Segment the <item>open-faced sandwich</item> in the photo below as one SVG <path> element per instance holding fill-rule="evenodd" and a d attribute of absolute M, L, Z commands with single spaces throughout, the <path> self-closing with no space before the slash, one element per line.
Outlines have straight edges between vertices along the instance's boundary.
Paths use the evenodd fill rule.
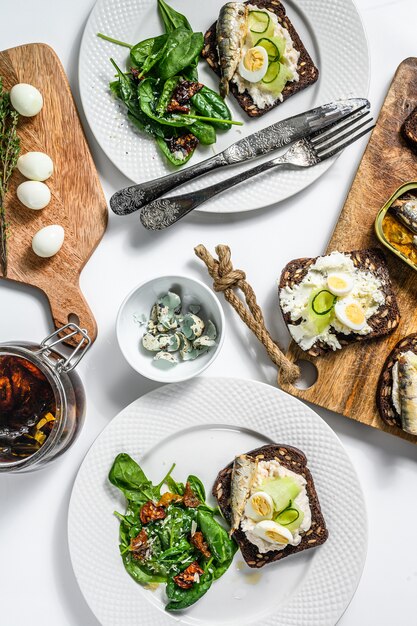
<path fill-rule="evenodd" d="M 214 71 L 221 77 L 220 92 L 223 97 L 227 96 L 230 89 L 240 105 L 249 116 L 258 117 L 275 107 L 295 93 L 316 82 L 319 72 L 286 14 L 285 8 L 279 0 L 251 0 L 245 3 L 237 2 L 229 2 L 222 7 L 217 22 L 205 33 L 205 43 L 202 54 Z"/>
<path fill-rule="evenodd" d="M 250 567 L 259 568 L 267 564 L 285 557 L 322 544 L 326 541 L 328 534 L 311 473 L 307 468 L 307 459 L 300 450 L 286 445 L 269 444 L 239 456 L 218 474 L 212 492 L 218 503 L 223 515 L 231 527 L 230 534 L 239 545 L 243 557 Z"/>
<path fill-rule="evenodd" d="M 395 347 L 388 357 L 383 367 L 378 384 L 376 400 L 381 418 L 389 425 L 396 426 L 413 435 L 417 435 L 417 334 L 412 334 L 402 339 Z"/>
<path fill-rule="evenodd" d="M 349 343 L 380 337 L 392 332 L 399 323 L 400 315 L 383 254 L 379 249 L 367 249 L 350 252 L 334 252 L 323 257 L 297 259 L 289 263 L 282 272 L 279 285 L 279 299 L 281 310 L 291 336 L 301 349 L 316 357 L 328 351 L 334 351 Z"/>
<path fill-rule="evenodd" d="M 411 148 L 417 151 L 417 106 L 410 114 L 406 119 L 404 123 L 401 128 L 401 131 L 403 136 Z"/>

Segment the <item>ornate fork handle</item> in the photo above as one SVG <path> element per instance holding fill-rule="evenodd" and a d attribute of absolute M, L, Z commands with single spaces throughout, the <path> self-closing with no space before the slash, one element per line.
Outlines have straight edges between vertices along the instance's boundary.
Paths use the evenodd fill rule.
<path fill-rule="evenodd" d="M 175 188 L 208 172 L 228 164 L 222 154 L 219 154 L 193 166 L 157 179 L 128 187 L 117 192 L 111 197 L 110 202 L 111 209 L 118 215 L 126 215 L 135 212 L 154 200 Z"/>
<path fill-rule="evenodd" d="M 290 162 L 287 155 L 282 156 L 258 166 L 212 186 L 193 192 L 179 196 L 170 198 L 163 198 L 152 202 L 142 209 L 140 217 L 143 226 L 149 230 L 162 230 L 172 225 L 184 217 L 194 209 L 211 198 L 252 177 L 267 171 L 275 167 L 282 165 L 288 165 Z"/>

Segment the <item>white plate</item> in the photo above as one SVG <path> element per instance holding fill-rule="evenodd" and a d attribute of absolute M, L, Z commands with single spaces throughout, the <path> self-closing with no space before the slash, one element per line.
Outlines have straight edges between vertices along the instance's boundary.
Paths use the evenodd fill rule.
<path fill-rule="evenodd" d="M 137 400 L 119 414 L 100 435 L 88 453 L 78 473 L 70 502 L 68 527 L 70 552 L 75 573 L 84 596 L 103 626 L 161 626 L 176 623 L 203 626 L 313 626 L 333 626 L 348 606 L 360 579 L 366 555 L 367 535 L 366 507 L 358 478 L 347 455 L 338 438 L 316 413 L 296 399 L 270 386 L 245 380 L 198 378 L 188 382 L 163 387 Z M 115 509 L 123 511 L 124 503 L 118 491 L 106 479 L 115 456 L 123 450 L 139 460 L 148 476 L 156 482 L 173 462 L 177 463 L 174 475 L 179 481 L 190 473 L 198 474 L 209 491 L 218 472 L 237 454 L 271 442 L 297 446 L 306 453 L 329 531 L 329 538 L 323 546 L 293 556 L 254 572 L 244 565 L 239 551 L 229 570 L 198 603 L 181 614 L 172 615 L 164 612 L 163 587 L 152 593 L 136 584 L 124 570 L 118 548 L 118 520 L 111 514 Z"/>
<path fill-rule="evenodd" d="M 81 97 L 85 113 L 96 139 L 112 162 L 129 178 L 138 183 L 165 175 L 172 170 L 159 152 L 153 139 L 137 132 L 126 119 L 123 107 L 114 100 L 108 91 L 108 83 L 114 73 L 108 57 L 113 57 L 120 66 L 124 68 L 128 55 L 127 50 L 97 38 L 96 33 L 101 32 L 131 44 L 163 32 L 157 13 L 156 0 L 98 0 L 87 22 L 80 50 L 79 73 Z M 216 145 L 198 148 L 190 163 L 197 163 L 224 149 L 235 141 L 271 124 L 316 106 L 339 98 L 367 96 L 369 83 L 369 59 L 367 43 L 362 23 L 355 6 L 351 0 L 284 0 L 288 14 L 305 45 L 320 70 L 320 78 L 316 84 L 302 91 L 260 119 L 249 119 L 232 96 L 228 100 L 234 119 L 245 122 L 244 127 L 233 127 L 228 133 L 219 133 Z M 268 175 L 268 181 L 262 176 L 241 185 L 202 205 L 202 211 L 230 213 L 256 209 L 274 204 L 304 189 L 322 175 L 335 160 L 329 160 L 313 168 L 302 170 L 281 170 Z M 169 0 L 172 6 L 187 16 L 194 29 L 205 32 L 215 20 L 225 0 Z M 187 192 L 218 182 L 247 168 L 249 163 L 228 170 L 218 171 L 187 185 Z M 216 90 L 219 81 L 205 62 L 199 64 L 200 80 Z"/>

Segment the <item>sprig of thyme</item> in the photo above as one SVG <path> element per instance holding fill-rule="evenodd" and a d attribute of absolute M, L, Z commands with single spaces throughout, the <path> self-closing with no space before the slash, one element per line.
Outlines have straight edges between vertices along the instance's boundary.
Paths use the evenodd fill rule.
<path fill-rule="evenodd" d="M 7 277 L 8 263 L 7 245 L 8 231 L 8 227 L 5 204 L 5 198 L 11 176 L 16 165 L 20 150 L 20 141 L 16 129 L 19 117 L 17 112 L 11 106 L 9 93 L 4 90 L 2 78 L 0 76 L 0 265 L 3 276 Z"/>

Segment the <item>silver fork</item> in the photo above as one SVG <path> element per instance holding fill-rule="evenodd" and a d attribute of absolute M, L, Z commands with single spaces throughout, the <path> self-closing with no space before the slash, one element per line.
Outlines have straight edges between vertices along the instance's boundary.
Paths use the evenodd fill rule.
<path fill-rule="evenodd" d="M 282 155 L 214 185 L 197 191 L 169 198 L 158 199 L 145 206 L 141 211 L 140 218 L 143 226 L 149 230 L 161 230 L 173 225 L 184 217 L 194 209 L 213 197 L 253 177 L 280 166 L 288 166 L 294 168 L 304 168 L 313 166 L 336 155 L 346 147 L 362 137 L 373 129 L 374 125 L 368 126 L 372 120 L 369 110 L 362 112 L 349 121 L 344 123 L 340 122 L 331 127 L 313 134 L 296 142 Z M 366 128 L 357 133 L 361 129 L 366 126 Z"/>

